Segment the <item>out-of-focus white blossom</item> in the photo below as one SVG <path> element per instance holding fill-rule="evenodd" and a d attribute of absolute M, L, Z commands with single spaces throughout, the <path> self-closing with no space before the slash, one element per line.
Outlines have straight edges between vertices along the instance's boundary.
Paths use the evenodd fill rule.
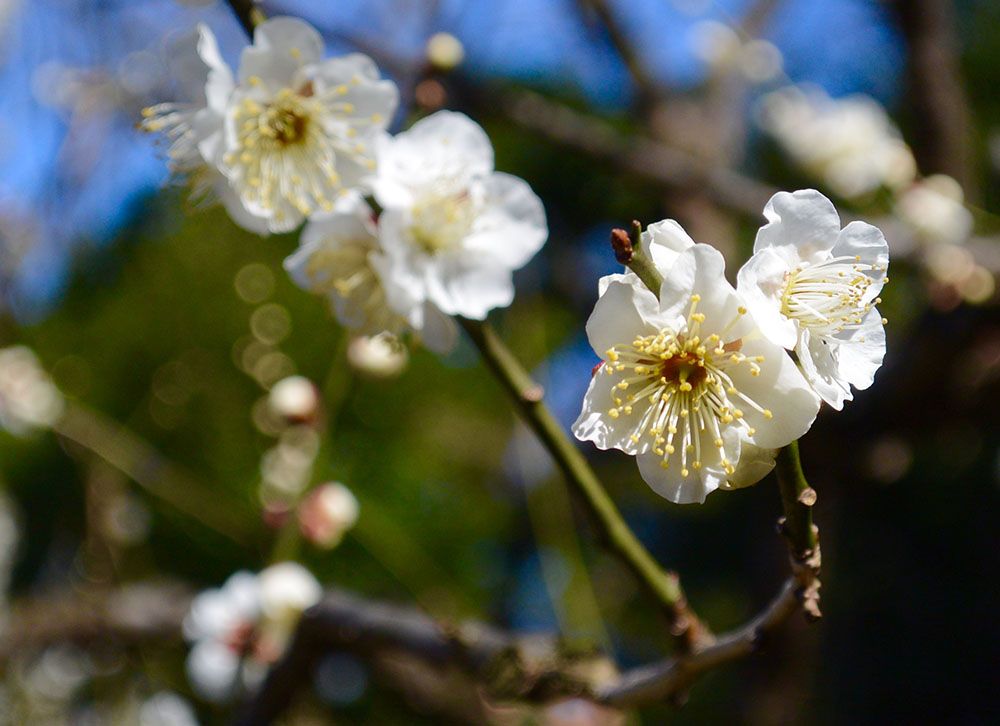
<path fill-rule="evenodd" d="M 911 151 L 883 107 L 872 98 L 861 95 L 833 99 L 818 87 L 788 87 L 769 94 L 762 99 L 760 109 L 760 122 L 779 142 L 798 164 L 821 180 L 840 196 L 854 198 L 873 192 L 882 187 L 897 189 L 907 186 L 916 177 L 916 164 Z"/>
<path fill-rule="evenodd" d="M 838 411 L 853 395 L 850 388 L 864 389 L 870 386 L 885 354 L 884 321 L 875 306 L 886 278 L 889 260 L 886 240 L 878 228 L 858 220 L 841 229 L 839 216 L 831 201 L 815 190 L 800 190 L 792 193 L 778 192 L 767 204 L 763 213 L 769 222 L 758 231 L 753 255 L 738 273 L 738 289 L 763 334 L 772 342 L 796 353 L 802 372 L 822 399 Z"/>
<path fill-rule="evenodd" d="M 350 341 L 347 352 L 348 361 L 354 369 L 371 378 L 380 379 L 392 378 L 399 375 L 407 366 L 409 357 L 406 347 L 394 336 L 388 333 L 383 333 L 375 336 L 359 336 Z"/>
<path fill-rule="evenodd" d="M 926 244 L 961 244 L 967 240 L 973 228 L 973 216 L 965 206 L 963 190 L 956 180 L 947 175 L 939 174 L 930 176 L 918 181 L 898 195 L 895 202 L 895 209 L 899 218 L 908 225 L 918 240 Z"/>
<path fill-rule="evenodd" d="M 300 529 L 304 537 L 317 546 L 329 549 L 338 545 L 347 531 L 356 524 L 359 514 L 359 503 L 351 491 L 344 485 L 338 482 L 332 482 L 317 487 L 299 507 L 298 514 Z"/>
<path fill-rule="evenodd" d="M 408 130 L 383 143 L 378 152 L 378 172 L 373 181 L 374 196 L 383 210 L 379 220 L 380 251 L 369 256 L 381 280 L 389 303 L 434 350 L 447 350 L 454 339 L 452 315 L 482 320 L 492 308 L 508 306 L 514 297 L 512 272 L 527 263 L 541 247 L 547 237 L 545 214 L 540 200 L 522 179 L 494 171 L 493 149 L 486 134 L 476 123 L 462 114 L 441 111 L 418 122 Z"/>
<path fill-rule="evenodd" d="M 268 394 L 268 405 L 271 411 L 281 419 L 288 423 L 300 424 L 314 421 L 318 416 L 320 404 L 320 392 L 312 381 L 302 376 L 295 375 L 284 378 L 273 385 Z"/>
<path fill-rule="evenodd" d="M 16 435 L 24 435 L 34 430 L 52 427 L 64 412 L 64 401 L 60 393 L 30 349 L 22 345 L 0 349 L 0 426 Z"/>
<path fill-rule="evenodd" d="M 757 334 L 755 323 L 724 276 L 724 260 L 718 251 L 706 245 L 688 245 L 685 250 L 667 252 L 672 261 L 664 266 L 653 256 L 664 279 L 658 298 L 631 274 L 610 276 L 600 281 L 600 297 L 586 327 L 592 348 L 604 360 L 594 375 L 573 430 L 578 439 L 593 441 L 600 449 L 617 448 L 636 457 L 642 478 L 658 493 L 676 503 L 702 502 L 716 488 L 730 489 L 755 483 L 773 468 L 774 450 L 798 438 L 812 425 L 820 402 L 785 351 Z M 690 241 L 673 222 L 660 231 L 670 230 L 682 247 Z"/>
<path fill-rule="evenodd" d="M 772 80 L 779 75 L 783 67 L 783 58 L 781 52 L 774 44 L 762 39 L 743 40 L 732 26 L 715 20 L 705 20 L 694 24 L 690 32 L 690 42 L 696 56 L 717 73 L 736 71 L 753 83 L 762 83 Z"/>
<path fill-rule="evenodd" d="M 164 133 L 170 143 L 168 154 L 174 170 L 192 176 L 196 192 L 219 198 L 239 225 L 258 233 L 290 231 L 315 212 L 332 211 L 340 198 L 363 183 L 374 167 L 375 146 L 395 112 L 399 92 L 391 81 L 381 80 L 373 61 L 359 54 L 324 60 L 322 38 L 313 27 L 296 18 L 280 17 L 265 21 L 256 28 L 252 45 L 244 49 L 236 77 L 220 57 L 212 32 L 204 24 L 173 53 L 174 73 L 188 102 L 155 105 L 145 111 L 144 129 Z"/>
<path fill-rule="evenodd" d="M 261 461 L 261 496 L 265 504 L 274 505 L 281 505 L 293 500 L 308 486 L 319 447 L 319 436 L 313 426 L 295 426 L 284 430 L 278 443 L 263 454 Z"/>
<path fill-rule="evenodd" d="M 204 591 L 195 597 L 183 625 L 184 636 L 193 644 L 186 663 L 188 675 L 194 689 L 201 697 L 214 702 L 224 702 L 233 698 L 239 689 L 253 687 L 264 675 L 268 666 L 280 657 L 301 613 L 320 599 L 323 589 L 309 572 L 296 563 L 280 563 L 267 568 L 257 575 L 247 572 L 238 572 L 231 576 L 221 588 Z"/>
<path fill-rule="evenodd" d="M 371 209 L 362 199 L 351 199 L 333 213 L 315 216 L 304 228 L 298 250 L 285 260 L 284 266 L 298 285 L 314 293 L 326 296 L 338 320 L 345 326 L 363 335 L 373 335 L 386 331 L 399 334 L 407 327 L 407 319 L 389 307 L 382 281 L 372 266 L 371 257 L 379 248 L 378 227 Z"/>

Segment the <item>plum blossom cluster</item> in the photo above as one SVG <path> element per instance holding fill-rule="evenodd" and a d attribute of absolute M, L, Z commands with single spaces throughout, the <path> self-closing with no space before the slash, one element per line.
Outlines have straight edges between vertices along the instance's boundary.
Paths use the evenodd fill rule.
<path fill-rule="evenodd" d="M 548 236 L 543 204 L 523 180 L 494 170 L 493 148 L 484 130 L 465 115 L 442 110 L 393 137 L 386 130 L 397 106 L 398 92 L 393 82 L 381 78 L 372 60 L 360 54 L 325 59 L 318 31 L 298 19 L 278 17 L 259 24 L 252 44 L 243 51 L 236 74 L 223 62 L 211 31 L 202 25 L 175 53 L 176 74 L 189 102 L 160 104 L 145 110 L 144 129 L 164 134 L 171 167 L 192 180 L 196 193 L 218 198 L 238 224 L 258 233 L 291 231 L 306 221 L 298 249 L 285 263 L 297 284 L 328 299 L 339 322 L 363 336 L 413 334 L 429 348 L 441 354 L 451 349 L 457 336 L 456 316 L 482 320 L 491 309 L 510 305 L 514 293 L 512 274 L 538 252 Z"/>
<path fill-rule="evenodd" d="M 201 697 L 214 702 L 227 702 L 239 697 L 245 688 L 251 688 L 260 682 L 270 665 L 281 656 L 302 613 L 322 598 L 322 587 L 308 571 L 297 563 L 285 562 L 270 566 L 257 574 L 241 571 L 231 575 L 221 588 L 206 590 L 195 597 L 183 624 L 184 635 L 192 645 L 186 664 L 188 676 L 194 689 Z"/>
<path fill-rule="evenodd" d="M 604 449 L 616 448 L 636 457 L 641 476 L 656 492 L 676 503 L 703 502 L 711 491 L 752 485 L 773 469 L 776 450 L 801 437 L 811 426 L 823 401 L 837 410 L 853 397 L 852 390 L 870 387 L 885 354 L 884 321 L 875 306 L 886 279 L 889 249 L 880 230 L 864 222 L 853 222 L 842 229 L 833 203 L 814 190 L 776 193 L 763 211 L 768 222 L 758 231 L 753 255 L 739 272 L 735 290 L 724 277 L 724 259 L 715 248 L 694 242 L 672 219 L 649 226 L 640 240 L 664 280 L 654 293 L 632 271 L 601 278 L 598 301 L 586 327 L 591 346 L 603 360 L 595 371 L 574 429 L 575 435 Z"/>
<path fill-rule="evenodd" d="M 838 195 L 848 199 L 862 197 L 883 188 L 893 190 L 905 188 L 915 179 L 917 171 L 914 156 L 884 108 L 874 99 L 860 94 L 835 100 L 819 87 L 805 86 L 783 88 L 766 95 L 760 103 L 760 120 L 762 125 L 799 165 L 822 181 Z"/>

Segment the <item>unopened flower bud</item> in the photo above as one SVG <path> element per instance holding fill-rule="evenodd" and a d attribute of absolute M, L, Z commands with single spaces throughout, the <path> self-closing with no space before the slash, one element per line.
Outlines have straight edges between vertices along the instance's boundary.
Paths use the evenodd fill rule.
<path fill-rule="evenodd" d="M 460 65 L 464 58 L 464 47 L 460 40 L 450 33 L 440 32 L 433 35 L 428 41 L 426 49 L 428 62 L 437 69 L 443 71 L 449 71 Z"/>
<path fill-rule="evenodd" d="M 350 365 L 359 372 L 371 378 L 382 379 L 392 378 L 400 374 L 405 368 L 408 362 L 408 354 L 406 349 L 395 336 L 385 333 L 370 337 L 362 336 L 355 338 L 349 345 L 347 355 Z"/>
<path fill-rule="evenodd" d="M 286 422 L 292 424 L 310 423 L 315 421 L 319 413 L 320 399 L 319 391 L 311 381 L 301 376 L 291 376 L 281 380 L 271 388 L 268 398 L 268 405 L 275 414 Z"/>
<path fill-rule="evenodd" d="M 300 529 L 304 537 L 314 544 L 329 550 L 339 544 L 347 530 L 353 527 L 359 517 L 359 503 L 349 489 L 342 484 L 334 482 L 319 486 L 309 495 L 300 507 L 298 512 Z"/>

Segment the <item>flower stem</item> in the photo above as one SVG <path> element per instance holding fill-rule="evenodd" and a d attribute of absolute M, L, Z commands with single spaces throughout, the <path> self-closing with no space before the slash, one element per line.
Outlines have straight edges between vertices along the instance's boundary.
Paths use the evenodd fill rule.
<path fill-rule="evenodd" d="M 651 292 L 658 297 L 663 280 L 651 257 L 644 248 L 642 244 L 642 226 L 639 221 L 633 220 L 628 231 L 618 228 L 613 229 L 611 233 L 611 245 L 617 261 L 621 264 L 628 266 Z"/>
<path fill-rule="evenodd" d="M 818 531 L 812 520 L 812 508 L 816 500 L 816 492 L 809 486 L 802 469 L 797 440 L 780 450 L 776 460 L 776 470 L 784 515 L 780 521 L 781 532 L 787 539 L 792 561 L 793 570 L 800 585 L 799 597 L 807 617 L 814 619 L 820 617 L 819 602 L 819 592 L 820 583 L 818 577 L 821 561 Z"/>
<path fill-rule="evenodd" d="M 708 632 L 688 606 L 677 575 L 662 569 L 632 531 L 582 454 L 567 437 L 543 401 L 543 390 L 531 377 L 487 323 L 459 318 L 460 323 L 479 350 L 488 367 L 500 381 L 513 400 L 520 414 L 555 460 L 576 496 L 582 501 L 606 546 L 622 560 L 665 611 L 674 634 L 683 646 L 692 648 L 708 637 Z"/>

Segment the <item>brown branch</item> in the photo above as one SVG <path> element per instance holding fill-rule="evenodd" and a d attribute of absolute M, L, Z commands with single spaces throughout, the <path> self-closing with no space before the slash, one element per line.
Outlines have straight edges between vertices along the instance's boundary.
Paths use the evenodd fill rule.
<path fill-rule="evenodd" d="M 636 106 L 641 110 L 648 110 L 665 95 L 665 90 L 649 73 L 633 43 L 629 40 L 629 35 L 621 25 L 606 0 L 577 0 L 578 5 L 583 13 L 593 13 L 604 28 L 612 44 L 625 65 L 636 87 L 637 93 Z"/>
<path fill-rule="evenodd" d="M 914 122 L 914 151 L 923 173 L 945 173 L 959 181 L 968 196 L 974 196 L 971 150 L 969 144 L 971 126 L 969 109 L 962 82 L 952 0 L 896 0 L 892 4 L 908 46 L 907 70 L 909 90 L 907 97 L 912 106 Z"/>
<path fill-rule="evenodd" d="M 264 16 L 262 11 L 255 7 L 254 0 L 227 0 L 228 5 L 239 22 L 247 35 L 252 39 L 256 25 L 264 20 Z"/>

